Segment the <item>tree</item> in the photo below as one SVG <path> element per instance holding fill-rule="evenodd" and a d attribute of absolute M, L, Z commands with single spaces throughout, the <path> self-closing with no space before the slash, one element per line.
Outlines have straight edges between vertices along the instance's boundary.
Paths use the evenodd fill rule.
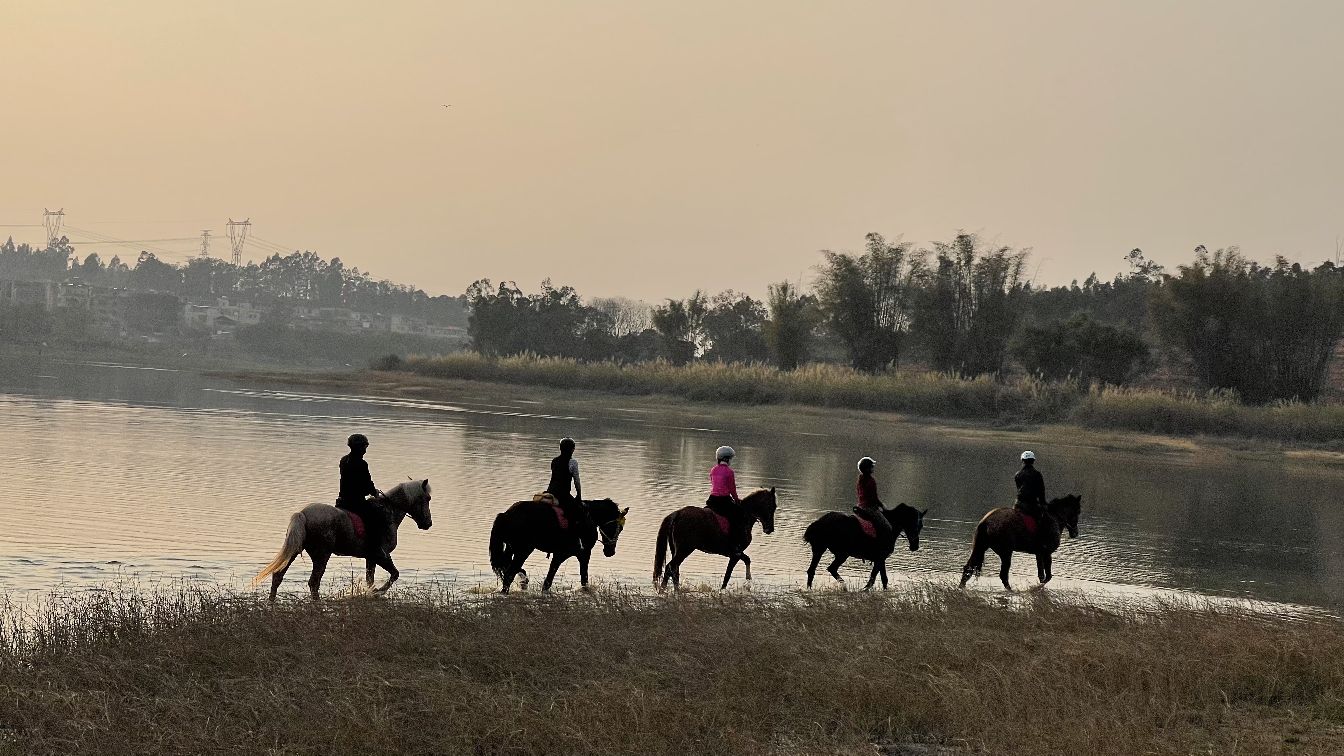
<path fill-rule="evenodd" d="M 644 332 L 652 327 L 652 308 L 646 303 L 623 297 L 594 298 L 590 305 L 610 318 L 612 335 L 618 338 Z"/>
<path fill-rule="evenodd" d="M 933 368 L 966 376 L 998 373 L 1002 369 L 1010 340 L 1021 317 L 1026 292 L 1022 279 L 1027 252 L 1006 247 L 983 249 L 975 235 L 962 232 L 949 243 L 934 243 L 935 266 L 921 277 L 921 288 L 917 301 L 915 329 Z"/>
<path fill-rule="evenodd" d="M 722 362 L 766 362 L 769 358 L 769 350 L 765 335 L 767 312 L 763 303 L 748 296 L 727 291 L 714 296 L 703 317 L 702 324 L 706 345 L 705 358 Z"/>
<path fill-rule="evenodd" d="M 131 272 L 129 282 L 132 288 L 144 291 L 175 292 L 180 290 L 182 282 L 181 271 L 172 265 L 161 261 L 151 252 L 141 252 L 135 267 Z"/>
<path fill-rule="evenodd" d="M 653 309 L 651 317 L 653 328 L 660 334 L 663 356 L 674 365 L 685 365 L 695 357 L 700 348 L 703 335 L 703 321 L 708 308 L 703 292 L 697 291 L 685 301 L 669 299 L 665 305 Z"/>
<path fill-rule="evenodd" d="M 866 236 L 866 252 L 860 256 L 823 250 L 824 258 L 817 286 L 819 305 L 831 329 L 845 343 L 852 365 L 857 369 L 872 372 L 881 370 L 899 358 L 904 338 L 909 329 L 917 279 L 924 267 L 924 261 L 907 242 L 888 243 L 880 234 L 871 233 Z"/>
<path fill-rule="evenodd" d="M 1192 264 L 1183 266 L 1158 289 L 1152 314 L 1165 340 L 1188 352 L 1202 380 L 1212 387 L 1235 389 L 1246 401 L 1263 402 L 1278 399 L 1312 400 L 1321 394 L 1330 357 L 1344 327 L 1344 272 L 1329 262 L 1310 272 L 1279 257 L 1274 266 L 1263 267 L 1244 258 L 1236 247 L 1210 252 L 1201 245 Z"/>
<path fill-rule="evenodd" d="M 1058 321 L 1045 325 L 1029 325 L 1015 338 L 1013 353 L 1028 371 L 1052 380 L 1061 380 L 1072 377 L 1084 381 L 1097 381 L 1118 386 L 1131 379 L 1149 360 L 1151 350 L 1141 336 L 1133 330 L 1097 322 L 1084 312 L 1066 321 Z"/>
<path fill-rule="evenodd" d="M 766 338 L 777 365 L 783 370 L 792 370 L 808 359 L 813 330 L 818 316 L 815 296 L 801 294 L 791 282 L 785 281 L 768 287 L 767 305 L 769 310 L 769 319 L 765 329 Z"/>

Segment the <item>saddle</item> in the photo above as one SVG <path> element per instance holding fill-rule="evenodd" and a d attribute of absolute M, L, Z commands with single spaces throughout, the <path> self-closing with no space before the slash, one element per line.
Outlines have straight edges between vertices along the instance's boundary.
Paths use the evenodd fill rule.
<path fill-rule="evenodd" d="M 730 533 L 730 522 L 727 517 L 707 507 L 704 507 L 716 520 L 722 534 L 726 536 Z"/>
<path fill-rule="evenodd" d="M 559 526 L 563 530 L 569 529 L 569 521 L 564 512 L 558 499 L 551 492 L 543 492 L 534 495 L 533 501 L 548 504 L 552 509 L 556 516 Z"/>
<path fill-rule="evenodd" d="M 875 539 L 877 538 L 877 530 L 875 524 L 867 518 L 861 515 L 856 514 L 855 518 L 858 522 L 862 530 L 867 537 Z"/>
<path fill-rule="evenodd" d="M 1038 529 L 1038 522 L 1036 517 L 1020 510 L 1017 510 L 1028 533 L 1032 536 L 1036 536 Z"/>
<path fill-rule="evenodd" d="M 366 530 L 363 518 L 354 512 L 347 510 L 343 510 L 349 518 L 356 537 L 359 541 L 364 541 L 366 536 Z"/>

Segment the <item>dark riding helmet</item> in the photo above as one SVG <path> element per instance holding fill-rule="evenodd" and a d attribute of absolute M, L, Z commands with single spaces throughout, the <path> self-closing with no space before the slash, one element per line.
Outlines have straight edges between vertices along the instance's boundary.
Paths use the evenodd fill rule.
<path fill-rule="evenodd" d="M 350 436 L 347 440 L 347 445 L 351 448 L 365 448 L 369 446 L 369 440 L 364 434 L 357 433 Z"/>
<path fill-rule="evenodd" d="M 875 466 L 875 462 L 872 458 L 864 456 L 858 463 L 857 467 L 860 472 L 871 472 Z"/>
<path fill-rule="evenodd" d="M 574 440 L 569 437 L 565 437 L 560 442 L 560 449 L 562 453 L 570 453 L 574 451 L 576 444 Z"/>

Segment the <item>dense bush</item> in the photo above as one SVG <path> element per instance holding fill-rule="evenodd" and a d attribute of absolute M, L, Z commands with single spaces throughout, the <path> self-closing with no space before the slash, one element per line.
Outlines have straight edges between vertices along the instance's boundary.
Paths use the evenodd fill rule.
<path fill-rule="evenodd" d="M 1084 382 L 1098 381 L 1115 385 L 1124 384 L 1149 361 L 1150 349 L 1141 336 L 1131 330 L 1097 322 L 1084 313 L 1065 321 L 1024 327 L 1013 345 L 1014 355 L 1029 372 L 1053 380 L 1076 378 Z"/>

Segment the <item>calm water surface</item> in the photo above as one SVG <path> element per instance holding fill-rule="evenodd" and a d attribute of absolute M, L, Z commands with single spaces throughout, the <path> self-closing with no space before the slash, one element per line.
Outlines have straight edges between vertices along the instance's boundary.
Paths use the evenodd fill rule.
<path fill-rule="evenodd" d="M 665 512 L 704 500 L 714 449 L 725 442 L 736 447 L 739 487 L 778 486 L 781 504 L 776 533 L 752 544 L 755 577 L 775 586 L 800 583 L 808 554 L 800 533 L 821 512 L 851 506 L 855 460 L 864 453 L 876 457 L 883 498 L 932 508 L 918 553 L 901 546 L 889 563 L 892 573 L 953 583 L 963 565 L 973 524 L 990 506 L 1010 501 L 1020 441 L 956 436 L 902 425 L 873 439 L 850 433 L 842 423 L 787 431 L 766 418 L 718 420 L 712 410 L 649 409 L 650 405 L 622 407 L 619 398 L 600 411 L 520 400 L 518 389 L 496 396 L 488 386 L 471 387 L 444 403 L 252 388 L 188 373 L 113 365 L 0 361 L 0 422 L 8 452 L 0 489 L 7 510 L 0 536 L 0 590 L 21 591 L 98 585 L 120 576 L 242 581 L 264 565 L 278 548 L 289 513 L 307 503 L 334 500 L 345 436 L 359 430 L 373 437 L 369 458 L 375 481 L 385 489 L 410 476 L 430 479 L 435 489 L 433 530 L 406 530 L 395 556 L 405 581 L 451 579 L 467 586 L 493 586 L 486 551 L 488 530 L 496 512 L 545 485 L 556 438 L 578 437 L 585 493 L 633 507 L 615 559 L 593 559 L 594 578 L 644 583 L 649 579 L 656 526 Z M 1066 541 L 1055 559 L 1056 583 L 1081 590 L 1143 596 L 1172 591 L 1339 608 L 1344 602 L 1344 508 L 1338 498 L 1344 474 L 1336 465 L 1234 460 L 1221 455 L 1132 453 L 1034 442 L 1051 495 L 1083 493 L 1082 539 Z M 721 576 L 724 559 L 697 554 L 683 566 L 684 578 L 709 583 Z M 333 588 L 360 569 L 354 560 L 337 558 L 327 572 Z M 1034 560 L 1017 557 L 1014 584 L 1034 583 Z M 302 557 L 286 586 L 286 592 L 302 592 L 308 562 Z M 997 560 L 991 555 L 976 589 L 994 590 Z M 856 561 L 845 568 L 851 582 L 866 577 L 867 567 Z M 562 571 L 562 586 L 578 580 L 572 561 Z M 540 554 L 529 563 L 530 573 L 545 574 Z"/>

